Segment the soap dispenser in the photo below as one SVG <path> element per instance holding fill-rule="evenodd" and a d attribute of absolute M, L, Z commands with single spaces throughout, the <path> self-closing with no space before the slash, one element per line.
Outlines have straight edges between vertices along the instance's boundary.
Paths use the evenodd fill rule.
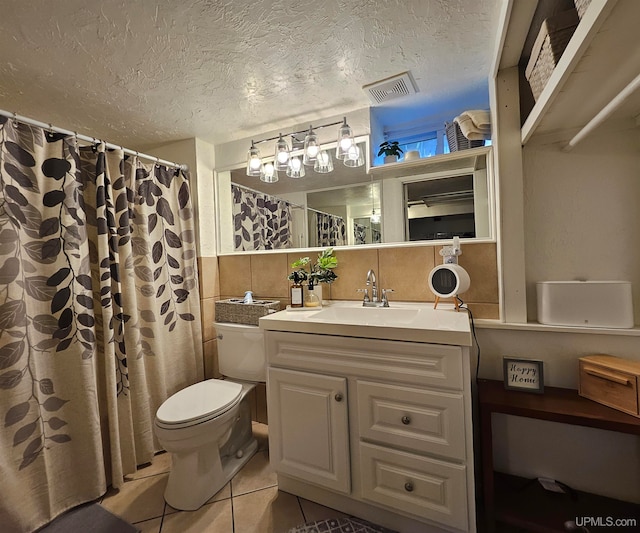
<path fill-rule="evenodd" d="M 320 299 L 314 291 L 314 284 L 312 280 L 308 283 L 308 290 L 306 293 L 304 301 L 304 307 L 320 307 L 321 303 Z"/>
<path fill-rule="evenodd" d="M 299 308 L 303 307 L 303 288 L 301 282 L 301 278 L 296 271 L 293 274 L 293 280 L 294 282 L 291 288 L 291 308 Z"/>

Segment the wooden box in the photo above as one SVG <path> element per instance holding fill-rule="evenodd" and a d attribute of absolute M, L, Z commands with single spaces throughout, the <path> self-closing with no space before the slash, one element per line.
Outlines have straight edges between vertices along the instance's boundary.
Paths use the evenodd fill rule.
<path fill-rule="evenodd" d="M 579 358 L 579 395 L 640 418 L 640 395 L 639 391 L 640 373 L 640 361 L 634 361 L 608 355 L 592 355 Z"/>

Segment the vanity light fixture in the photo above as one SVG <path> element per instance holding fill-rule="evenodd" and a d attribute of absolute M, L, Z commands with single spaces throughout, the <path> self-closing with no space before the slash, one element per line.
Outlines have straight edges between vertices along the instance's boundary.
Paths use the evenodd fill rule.
<path fill-rule="evenodd" d="M 344 165 L 350 167 L 359 167 L 364 165 L 364 155 L 361 150 L 356 144 L 352 144 L 354 145 L 350 146 L 344 158 Z"/>
<path fill-rule="evenodd" d="M 247 161 L 247 167 L 246 172 L 247 176 L 252 176 L 257 177 L 261 176 L 262 170 L 262 162 L 260 158 L 260 151 L 256 148 L 253 139 L 251 142 L 251 147 L 248 152 Z"/>
<path fill-rule="evenodd" d="M 330 152 L 327 150 L 321 150 L 318 154 L 314 166 L 314 171 L 318 173 L 328 173 L 334 170 L 333 161 Z"/>
<path fill-rule="evenodd" d="M 344 117 L 343 122 L 339 129 L 338 134 L 338 141 L 336 149 L 336 158 L 342 160 L 347 156 L 348 149 L 355 144 L 352 128 L 347 124 L 346 117 Z"/>
<path fill-rule="evenodd" d="M 332 155 L 329 150 L 322 147 L 312 125 L 308 130 L 293 132 L 285 134 L 281 133 L 276 137 L 251 142 L 251 146 L 248 152 L 246 172 L 247 176 L 259 177 L 263 182 L 272 183 L 278 181 L 278 171 L 285 171 L 287 176 L 291 178 L 301 178 L 305 176 L 305 165 L 312 167 L 316 173 L 330 173 L 335 169 Z M 336 153 L 335 157 L 349 167 L 358 167 L 365 164 L 364 153 L 355 142 L 351 128 L 344 117 L 342 122 L 336 122 L 315 127 L 315 130 L 331 126 L 339 125 Z M 256 144 L 276 140 L 274 159 L 270 167 L 268 163 L 263 164 Z M 302 144 L 302 138 L 301 134 L 305 134 L 302 149 L 296 143 Z M 291 136 L 292 142 L 291 147 L 285 137 Z"/>
<path fill-rule="evenodd" d="M 307 166 L 314 166 L 316 162 L 318 154 L 320 150 L 320 145 L 317 136 L 313 130 L 312 126 L 310 125 L 308 132 L 304 139 L 303 158 L 303 164 Z"/>
<path fill-rule="evenodd" d="M 274 161 L 276 170 L 281 171 L 286 171 L 288 167 L 290 156 L 290 149 L 287 142 L 280 133 L 278 140 L 276 144 Z"/>
<path fill-rule="evenodd" d="M 266 183 L 276 183 L 279 179 L 278 172 L 273 162 L 267 162 L 262 166 L 262 170 L 260 174 L 260 180 Z"/>
<path fill-rule="evenodd" d="M 291 156 L 288 167 L 286 171 L 286 175 L 291 178 L 301 178 L 305 176 L 305 169 L 300 158 L 297 156 Z"/>

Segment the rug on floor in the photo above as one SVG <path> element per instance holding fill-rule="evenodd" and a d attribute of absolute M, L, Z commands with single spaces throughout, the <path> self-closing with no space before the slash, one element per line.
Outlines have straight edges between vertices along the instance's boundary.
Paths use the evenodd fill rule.
<path fill-rule="evenodd" d="M 317 521 L 305 524 L 292 529 L 287 533 L 398 533 L 393 530 L 387 529 L 357 518 L 340 518 L 336 519 L 330 519 Z"/>
<path fill-rule="evenodd" d="M 90 503 L 72 509 L 61 515 L 38 531 L 39 533 L 138 533 L 140 530 L 113 514 L 97 503 Z"/>

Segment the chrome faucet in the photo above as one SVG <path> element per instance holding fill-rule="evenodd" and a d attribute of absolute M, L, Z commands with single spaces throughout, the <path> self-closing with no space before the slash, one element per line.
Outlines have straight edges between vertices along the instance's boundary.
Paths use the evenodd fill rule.
<path fill-rule="evenodd" d="M 362 292 L 364 293 L 362 306 L 367 307 L 389 307 L 389 301 L 388 303 L 387 293 L 394 291 L 390 289 L 383 289 L 381 300 L 378 296 L 378 289 L 376 281 L 376 276 L 374 270 L 370 269 L 367 274 L 366 283 L 367 288 L 361 289 L 357 289 L 357 292 Z M 369 292 L 368 287 L 371 286 L 371 297 L 369 297 Z"/>
<path fill-rule="evenodd" d="M 366 282 L 366 286 L 372 285 L 371 303 L 375 304 L 379 303 L 377 292 L 376 278 L 375 273 L 371 268 L 367 274 Z"/>

